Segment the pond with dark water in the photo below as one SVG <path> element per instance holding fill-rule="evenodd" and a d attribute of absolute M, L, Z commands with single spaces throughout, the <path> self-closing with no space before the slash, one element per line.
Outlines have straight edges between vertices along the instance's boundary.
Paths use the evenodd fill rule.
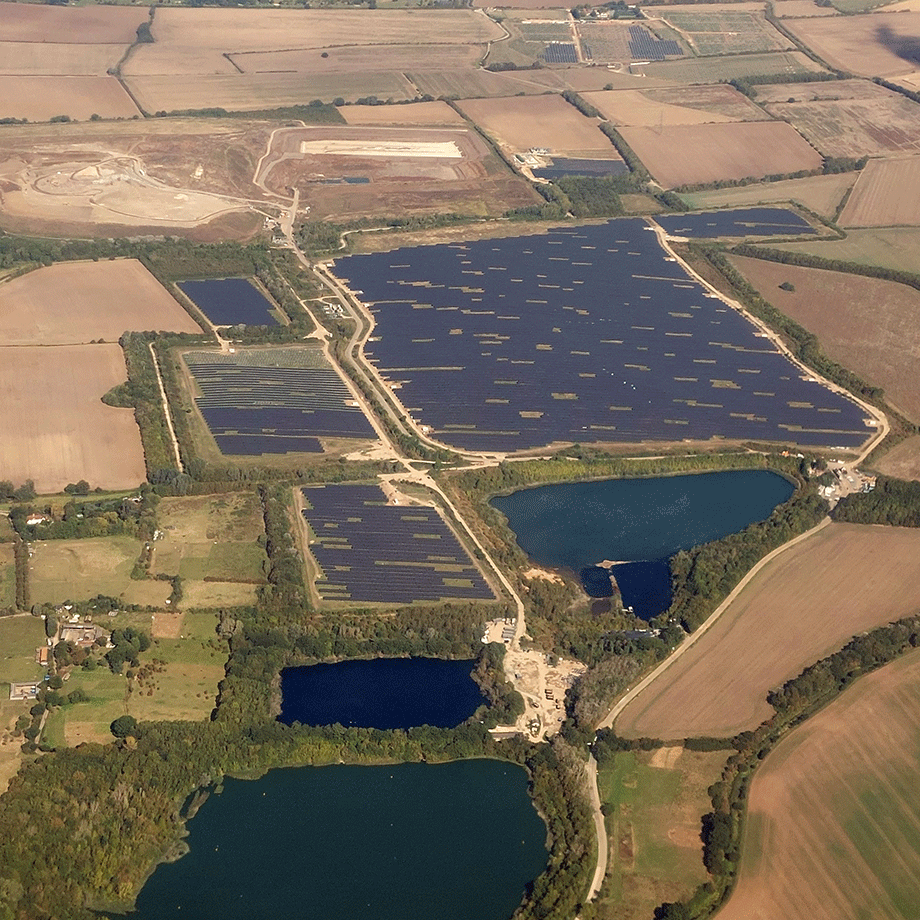
<path fill-rule="evenodd" d="M 506 516 L 521 548 L 539 565 L 576 572 L 604 561 L 630 564 L 612 567 L 625 604 L 646 620 L 668 608 L 670 601 L 668 558 L 681 550 L 727 536 L 769 516 L 776 506 L 792 497 L 793 485 L 777 473 L 761 470 L 744 470 L 674 476 L 557 484 L 522 490 L 493 499 L 491 504 Z"/>
<path fill-rule="evenodd" d="M 281 916 L 303 920 L 433 920 L 502 920 L 511 916 L 528 885 L 546 867 L 546 828 L 529 799 L 527 775 L 522 767 L 495 760 L 470 760 L 438 765 L 336 766 L 277 769 L 254 781 L 226 779 L 220 796 L 212 794 L 189 823 L 188 854 L 174 863 L 160 864 L 141 892 L 130 920 L 275 920 Z"/>
<path fill-rule="evenodd" d="M 368 660 L 348 660 L 336 663 L 286 668 L 281 671 L 282 705 L 279 719 L 286 724 L 329 725 L 337 723 L 348 726 L 382 729 L 406 729 L 420 725 L 448 728 L 457 726 L 473 715 L 477 708 L 487 702 L 470 675 L 475 663 L 470 660 L 449 660 L 426 658 L 381 658 Z"/>

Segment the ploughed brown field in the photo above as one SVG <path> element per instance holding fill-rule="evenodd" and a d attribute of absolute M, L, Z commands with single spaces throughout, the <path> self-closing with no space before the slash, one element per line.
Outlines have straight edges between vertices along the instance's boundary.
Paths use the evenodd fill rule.
<path fill-rule="evenodd" d="M 132 409 L 113 408 L 101 403 L 101 397 L 114 386 L 125 381 L 126 371 L 122 350 L 117 344 L 0 347 L 0 431 L 4 432 L 0 463 L 0 479 L 21 483 L 32 478 L 39 493 L 60 492 L 67 484 L 86 479 L 94 488 L 121 489 L 135 487 L 147 477 L 139 433 Z"/>
<path fill-rule="evenodd" d="M 666 187 L 709 183 L 724 179 L 737 179 L 820 169 L 823 163 L 822 157 L 788 124 L 775 122 L 737 123 L 696 125 L 665 125 L 661 127 L 625 127 L 620 129 L 621 134 L 655 179 Z"/>
<path fill-rule="evenodd" d="M 772 751 L 754 775 L 751 787 L 738 884 L 719 916 L 720 920 L 835 920 L 870 917 L 874 920 L 913 920 L 917 915 L 917 880 L 920 875 L 920 799 L 917 794 L 920 771 L 920 652 L 915 651 L 860 679 L 832 703 L 795 730 Z"/>
<path fill-rule="evenodd" d="M 101 6 L 91 5 L 75 7 L 0 2 L 0 36 L 7 42 L 53 42 L 79 44 L 122 44 L 126 47 L 135 40 L 137 28 L 148 19 L 148 9 L 116 6 Z"/>
<path fill-rule="evenodd" d="M 93 262 L 63 262 L 39 269 L 0 285 L 0 342 L 5 346 L 82 344 L 101 339 L 115 343 L 124 332 L 150 330 L 195 333 L 202 331 L 193 319 L 136 259 Z M 7 357 L 11 352 L 4 347 L 3 352 Z"/>
<path fill-rule="evenodd" d="M 743 257 L 732 257 L 733 264 L 767 300 L 818 337 L 822 348 L 829 356 L 873 384 L 883 387 L 890 404 L 915 422 L 920 422 L 920 375 L 916 372 L 920 361 L 920 329 L 916 320 L 920 313 L 920 293 L 907 285 L 844 273 L 788 265 Z M 786 282 L 794 285 L 795 291 L 784 291 L 778 286 Z"/>
<path fill-rule="evenodd" d="M 920 530 L 834 523 L 785 551 L 760 570 L 705 635 L 623 710 L 614 727 L 625 737 L 645 736 L 674 739 L 696 736 L 730 736 L 755 727 L 774 712 L 766 701 L 767 692 L 799 674 L 804 668 L 843 646 L 853 635 L 916 612 L 920 607 L 915 587 L 920 577 Z"/>
<path fill-rule="evenodd" d="M 861 172 L 839 220 L 840 225 L 846 227 L 901 226 L 920 226 L 920 157 L 908 157 L 902 159 L 870 160 Z"/>

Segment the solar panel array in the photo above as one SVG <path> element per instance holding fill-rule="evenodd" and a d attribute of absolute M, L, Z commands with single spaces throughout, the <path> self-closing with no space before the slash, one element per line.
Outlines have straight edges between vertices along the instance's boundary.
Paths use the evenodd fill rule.
<path fill-rule="evenodd" d="M 785 208 L 773 208 L 755 207 L 725 211 L 686 213 L 656 216 L 655 220 L 671 235 L 698 238 L 811 235 L 817 232 L 800 214 Z"/>
<path fill-rule="evenodd" d="M 410 248 L 338 259 L 334 270 L 367 305 L 377 324 L 365 351 L 384 379 L 399 386 L 398 395 L 405 408 L 443 443 L 465 449 L 511 451 L 545 446 L 555 442 L 615 442 L 723 438 L 761 440 L 807 445 L 856 446 L 871 432 L 856 402 L 823 386 L 795 364 L 745 316 L 708 291 L 665 251 L 642 219 L 619 219 L 599 225 L 557 228 L 545 234 Z"/>
<path fill-rule="evenodd" d="M 664 40 L 657 37 L 641 26 L 629 26 L 629 49 L 634 59 L 642 59 L 650 61 L 659 61 L 670 57 L 683 55 L 683 51 L 678 43 L 673 40 Z"/>
<path fill-rule="evenodd" d="M 576 49 L 573 43 L 557 42 L 553 42 L 546 45 L 543 55 L 545 61 L 549 63 L 577 63 Z"/>
<path fill-rule="evenodd" d="M 348 389 L 326 360 L 320 348 L 306 346 L 297 348 L 240 350 L 232 354 L 213 352 L 189 352 L 183 356 L 201 392 L 196 404 L 222 453 L 251 456 L 294 452 L 315 453 L 323 451 L 319 438 L 374 438 L 375 432 Z"/>
<path fill-rule="evenodd" d="M 374 485 L 327 485 L 302 489 L 308 507 L 302 512 L 315 538 L 309 547 L 322 573 L 315 583 L 321 598 L 327 600 L 404 604 L 452 599 L 493 599 L 494 595 L 462 546 L 433 507 L 388 505 L 381 489 Z"/>
<path fill-rule="evenodd" d="M 279 325 L 278 320 L 270 311 L 275 307 L 247 278 L 226 278 L 178 282 L 178 286 L 196 305 L 214 326 L 240 325 Z"/>

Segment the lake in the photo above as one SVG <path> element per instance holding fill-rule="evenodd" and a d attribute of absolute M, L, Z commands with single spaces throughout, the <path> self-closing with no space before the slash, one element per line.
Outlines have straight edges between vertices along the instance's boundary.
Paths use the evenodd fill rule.
<path fill-rule="evenodd" d="M 792 484 L 781 475 L 760 469 L 674 476 L 557 484 L 522 490 L 493 499 L 491 504 L 506 516 L 521 548 L 539 565 L 575 571 L 606 560 L 631 564 L 613 567 L 626 606 L 633 606 L 637 614 L 647 619 L 666 609 L 670 602 L 668 558 L 681 550 L 727 536 L 768 517 L 775 507 L 788 499 L 794 491 Z"/>
<path fill-rule="evenodd" d="M 272 770 L 256 781 L 226 779 L 221 795 L 211 795 L 189 824 L 189 853 L 177 862 L 160 865 L 140 893 L 132 920 L 188 918 L 195 920 L 275 920 L 281 916 L 307 920 L 433 920 L 502 920 L 511 916 L 528 885 L 546 866 L 545 829 L 528 796 L 526 771 L 515 765 L 489 760 L 471 760 L 439 765 L 409 764 L 367 767 L 343 765 Z"/>
<path fill-rule="evenodd" d="M 437 727 L 454 727 L 465 721 L 486 701 L 470 675 L 475 663 L 470 660 L 449 660 L 425 658 L 380 658 L 368 660 L 348 660 L 336 663 L 287 668 L 281 671 L 282 708 L 279 719 L 286 724 L 328 725 L 338 723 L 342 725 L 382 729 L 405 729 L 425 724 Z"/>

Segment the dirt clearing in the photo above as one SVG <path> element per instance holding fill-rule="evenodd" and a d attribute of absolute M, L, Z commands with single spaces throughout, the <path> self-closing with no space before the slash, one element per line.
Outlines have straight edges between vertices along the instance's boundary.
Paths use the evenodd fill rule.
<path fill-rule="evenodd" d="M 884 280 L 741 257 L 732 257 L 732 263 L 768 301 L 816 335 L 827 354 L 871 383 L 882 386 L 890 403 L 914 422 L 920 422 L 920 378 L 916 373 L 920 356 L 920 330 L 916 321 L 920 312 L 920 293 L 908 286 Z M 788 282 L 794 285 L 795 291 L 781 290 L 779 285 Z"/>
<path fill-rule="evenodd" d="M 920 530 L 843 524 L 832 524 L 772 560 L 751 581 L 704 636 L 630 704 L 616 721 L 617 732 L 628 737 L 647 736 L 675 739 L 703 735 L 725 737 L 756 726 L 774 711 L 766 702 L 767 692 L 800 673 L 803 668 L 843 646 L 854 634 L 916 612 L 918 602 L 913 588 L 920 577 Z"/>
<path fill-rule="evenodd" d="M 94 114 L 107 118 L 131 118 L 140 114 L 130 97 L 115 77 L 105 76 L 6 76 L 0 76 L 0 118 L 14 118 L 32 121 L 47 121 L 58 116 L 66 116 L 79 121 L 88 120 Z"/>
<path fill-rule="evenodd" d="M 899 226 L 920 226 L 920 156 L 901 159 L 871 160 L 862 171 L 839 221 L 843 227 Z"/>
<path fill-rule="evenodd" d="M 816 170 L 822 167 L 822 157 L 788 124 L 772 122 L 751 122 L 747 123 L 621 128 L 622 135 L 651 173 L 662 185 L 669 187 L 796 172 L 802 170 Z"/>
<path fill-rule="evenodd" d="M 0 461 L 0 478 L 19 483 L 32 478 L 39 493 L 58 493 L 68 484 L 84 479 L 94 487 L 115 490 L 133 488 L 147 478 L 139 431 L 132 410 L 107 407 L 100 398 L 114 386 L 127 380 L 122 348 L 112 345 L 94 345 L 5 347 L 0 350 L 0 431 L 5 432 Z"/>
<path fill-rule="evenodd" d="M 140 262 L 130 259 L 113 261 L 60 263 L 39 269 L 0 285 L 0 339 L 4 346 L 23 345 L 78 345 L 101 339 L 115 343 L 125 331 L 158 330 L 199 334 L 201 328 Z"/>
<path fill-rule="evenodd" d="M 916 794 L 919 778 L 917 738 L 920 734 L 920 653 L 914 652 L 862 678 L 830 705 L 796 729 L 770 753 L 752 780 L 738 884 L 719 916 L 721 920 L 839 920 L 843 918 L 870 917 L 874 920 L 911 920 L 917 916 L 917 879 L 920 875 L 920 802 Z"/>

